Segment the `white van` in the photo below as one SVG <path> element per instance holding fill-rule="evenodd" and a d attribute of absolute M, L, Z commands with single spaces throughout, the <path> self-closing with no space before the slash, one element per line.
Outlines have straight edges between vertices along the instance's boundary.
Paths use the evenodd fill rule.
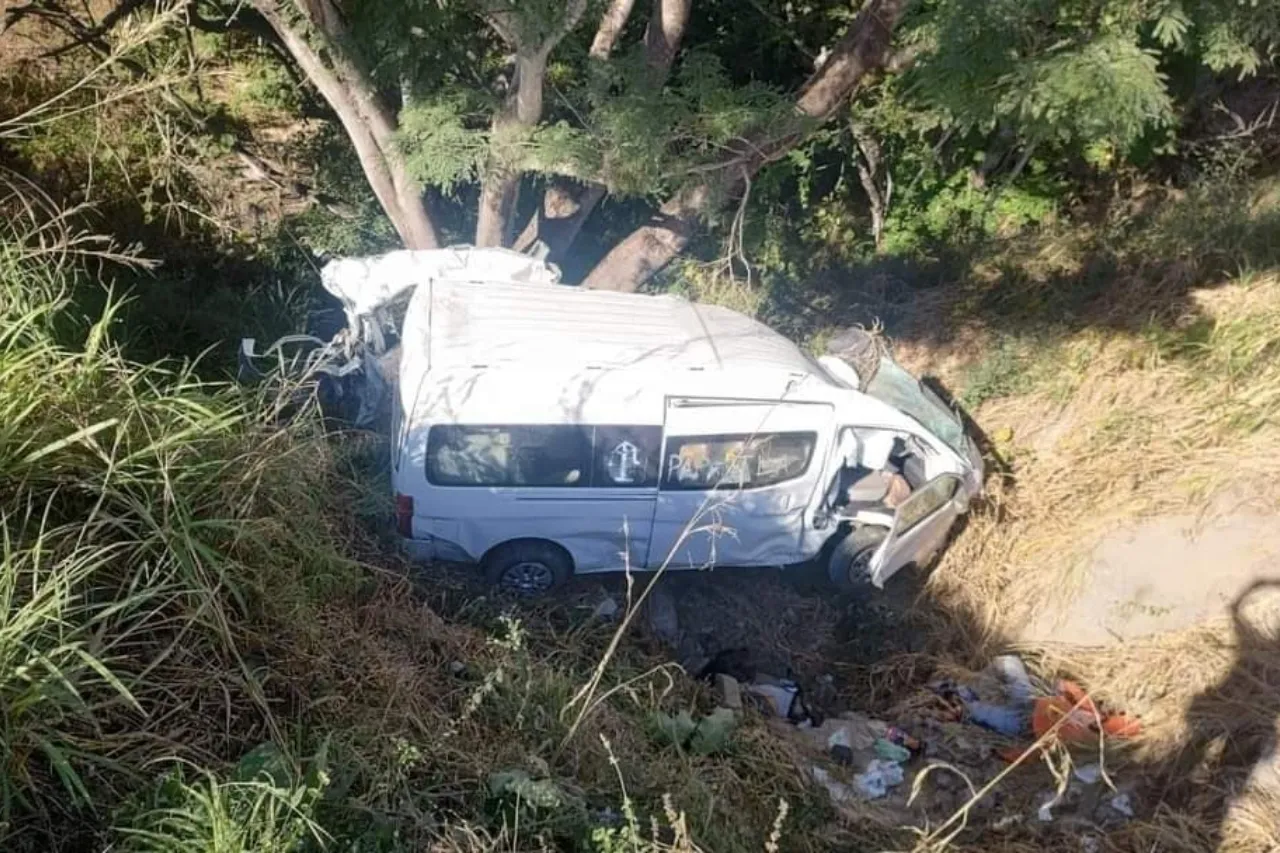
<path fill-rule="evenodd" d="M 789 340 L 738 312 L 672 297 L 591 291 L 559 284 L 553 267 L 501 250 L 393 253 L 370 265 L 326 268 L 325 286 L 343 298 L 354 326 L 372 281 L 379 303 L 412 287 L 400 332 L 401 349 L 392 418 L 392 467 L 399 530 L 415 557 L 478 563 L 495 584 L 525 593 L 549 590 L 573 574 L 629 570 L 792 565 L 823 555 L 837 584 L 883 583 L 903 566 L 924 563 L 942 546 L 953 523 L 982 485 L 981 461 L 957 416 L 886 355 L 867 383 L 838 358 L 812 359 Z"/>

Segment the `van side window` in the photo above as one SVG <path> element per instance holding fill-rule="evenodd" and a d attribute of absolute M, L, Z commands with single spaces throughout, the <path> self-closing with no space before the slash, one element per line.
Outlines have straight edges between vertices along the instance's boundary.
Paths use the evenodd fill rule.
<path fill-rule="evenodd" d="M 588 485 L 591 450 L 589 431 L 577 426 L 444 426 L 432 426 L 428 437 L 427 479 L 433 484 L 451 486 L 502 486 L 575 487 Z"/>
<path fill-rule="evenodd" d="M 809 467 L 816 442 L 816 433 L 808 432 L 776 433 L 676 437 L 669 440 L 666 451 L 662 488 L 670 490 L 686 489 L 691 490 L 756 488 L 778 484 L 802 476 Z"/>
<path fill-rule="evenodd" d="M 428 482 L 440 486 L 652 488 L 658 483 L 662 428 L 658 426 L 493 425 L 489 426 L 436 425 L 429 431 L 426 468 Z"/>
<path fill-rule="evenodd" d="M 591 484 L 596 487 L 653 487 L 657 485 L 661 452 L 662 427 L 658 426 L 596 426 L 594 430 L 593 441 L 595 465 Z"/>

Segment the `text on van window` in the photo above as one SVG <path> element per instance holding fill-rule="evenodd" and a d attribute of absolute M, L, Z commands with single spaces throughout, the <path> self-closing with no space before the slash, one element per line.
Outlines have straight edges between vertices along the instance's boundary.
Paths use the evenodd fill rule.
<path fill-rule="evenodd" d="M 671 438 L 668 442 L 664 467 L 663 489 L 712 489 L 755 488 L 777 484 L 803 475 L 809 467 L 817 435 L 808 431 L 786 433 L 763 433 L 752 435 L 714 435 Z"/>

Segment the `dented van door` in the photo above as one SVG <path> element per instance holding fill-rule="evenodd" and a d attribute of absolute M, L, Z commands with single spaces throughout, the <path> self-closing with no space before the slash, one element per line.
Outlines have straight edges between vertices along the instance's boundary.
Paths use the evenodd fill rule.
<path fill-rule="evenodd" d="M 827 404 L 673 398 L 668 400 L 660 482 L 648 559 L 649 567 L 700 568 L 715 566 L 764 566 L 789 564 L 803 560 L 802 543 L 805 521 L 830 449 L 833 407 Z"/>

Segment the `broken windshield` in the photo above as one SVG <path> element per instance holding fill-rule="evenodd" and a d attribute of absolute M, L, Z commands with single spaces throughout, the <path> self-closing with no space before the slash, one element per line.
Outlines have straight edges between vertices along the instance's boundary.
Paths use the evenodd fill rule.
<path fill-rule="evenodd" d="M 939 438 L 957 453 L 966 458 L 966 439 L 962 422 L 941 400 L 915 377 L 887 356 L 883 356 L 875 374 L 864 390 L 872 396 L 897 408 L 917 421 Z"/>

